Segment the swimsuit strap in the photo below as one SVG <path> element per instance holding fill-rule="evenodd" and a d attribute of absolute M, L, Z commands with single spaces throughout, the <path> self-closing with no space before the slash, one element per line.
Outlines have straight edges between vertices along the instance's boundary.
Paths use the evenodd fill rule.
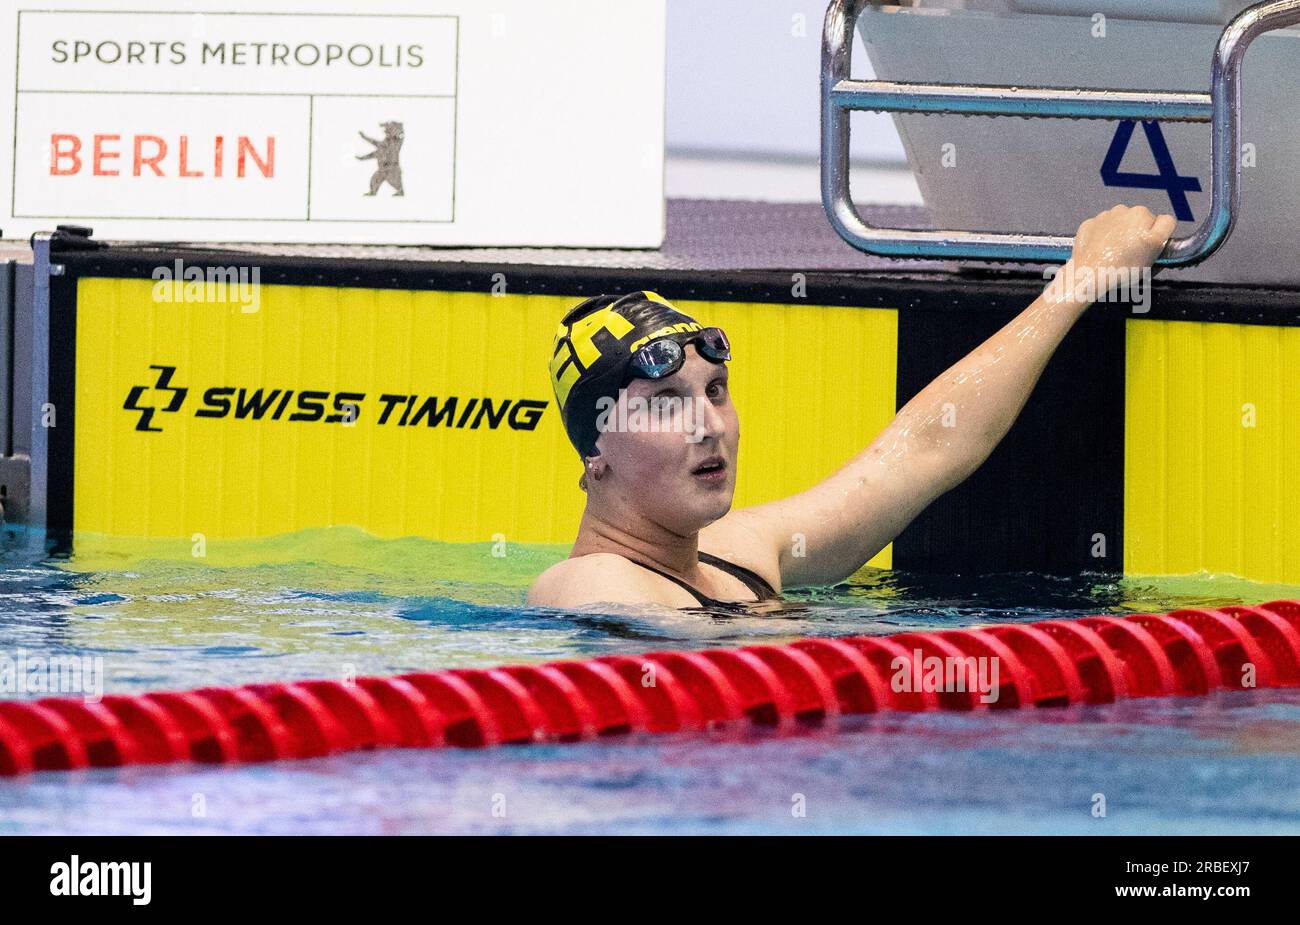
<path fill-rule="evenodd" d="M 779 597 L 770 584 L 761 576 L 749 569 L 701 551 L 698 555 L 700 561 L 714 566 L 741 580 L 755 595 L 756 602 L 739 602 L 722 601 L 708 597 L 684 580 L 638 560 L 632 560 L 637 564 L 673 582 L 696 598 L 702 607 L 720 609 L 734 609 L 740 605 L 775 599 Z"/>
<path fill-rule="evenodd" d="M 719 605 L 726 606 L 726 602 L 717 601 L 704 595 L 686 581 L 646 563 L 636 560 L 632 560 L 638 565 L 651 571 L 673 582 L 696 598 L 702 607 L 711 607 Z"/>
<path fill-rule="evenodd" d="M 700 561 L 714 566 L 732 575 L 742 581 L 755 595 L 758 601 L 775 599 L 779 597 L 774 588 L 762 576 L 747 568 L 730 562 L 705 552 L 699 552 L 698 557 Z"/>

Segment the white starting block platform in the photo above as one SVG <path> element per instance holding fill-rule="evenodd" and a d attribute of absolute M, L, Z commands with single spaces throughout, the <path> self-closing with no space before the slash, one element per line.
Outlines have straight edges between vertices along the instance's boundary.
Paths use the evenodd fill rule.
<path fill-rule="evenodd" d="M 1145 205 L 1155 213 L 1172 213 L 1180 220 L 1174 237 L 1191 235 L 1211 212 L 1212 123 L 1098 118 L 1046 118 L 895 112 L 894 117 L 935 229 L 1072 235 L 1081 221 L 1116 204 Z M 931 0 L 903 6 L 869 0 L 841 4 L 862 7 L 857 25 L 878 80 L 951 85 L 1209 93 L 1214 52 L 1226 25 L 1253 4 L 1247 0 Z M 1300 146 L 1300 29 L 1290 26 L 1261 34 L 1246 50 L 1240 78 L 1240 200 L 1231 234 L 1221 248 L 1199 264 L 1164 269 L 1171 279 L 1254 284 L 1300 283 Z"/>

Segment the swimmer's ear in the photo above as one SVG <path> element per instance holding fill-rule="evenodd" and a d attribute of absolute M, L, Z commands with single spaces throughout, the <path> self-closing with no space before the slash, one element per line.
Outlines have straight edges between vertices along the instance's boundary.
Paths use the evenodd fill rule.
<path fill-rule="evenodd" d="M 584 458 L 584 471 L 579 481 L 579 485 L 582 490 L 587 491 L 588 487 L 587 479 L 589 477 L 599 482 L 601 476 L 598 462 L 600 455 L 598 450 L 591 456 Z"/>

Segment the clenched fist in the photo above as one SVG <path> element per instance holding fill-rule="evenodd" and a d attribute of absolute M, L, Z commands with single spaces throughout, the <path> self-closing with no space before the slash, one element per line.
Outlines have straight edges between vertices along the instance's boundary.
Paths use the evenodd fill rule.
<path fill-rule="evenodd" d="M 1154 216 L 1146 207 L 1118 205 L 1082 222 L 1076 234 L 1071 260 L 1077 270 L 1090 267 L 1093 271 L 1123 269 L 1139 270 L 1150 267 L 1163 249 L 1174 229 L 1176 222 L 1172 215 Z"/>

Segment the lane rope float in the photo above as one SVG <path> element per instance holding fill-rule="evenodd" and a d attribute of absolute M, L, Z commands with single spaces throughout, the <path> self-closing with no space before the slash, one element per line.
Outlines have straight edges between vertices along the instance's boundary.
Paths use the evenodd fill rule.
<path fill-rule="evenodd" d="M 570 742 L 634 733 L 699 732 L 721 724 L 744 722 L 784 730 L 845 715 L 888 711 L 975 710 L 1099 704 L 1132 697 L 1193 696 L 1219 690 L 1300 687 L 1300 601 L 1280 600 L 1254 606 L 1175 610 L 1169 613 L 1105 616 L 889 635 L 805 639 L 790 644 L 608 656 L 587 660 L 339 680 L 312 680 L 104 697 L 99 703 L 73 698 L 0 701 L 0 774 L 193 761 L 220 764 L 308 758 L 346 751 L 388 748 L 484 747 L 532 742 Z"/>

